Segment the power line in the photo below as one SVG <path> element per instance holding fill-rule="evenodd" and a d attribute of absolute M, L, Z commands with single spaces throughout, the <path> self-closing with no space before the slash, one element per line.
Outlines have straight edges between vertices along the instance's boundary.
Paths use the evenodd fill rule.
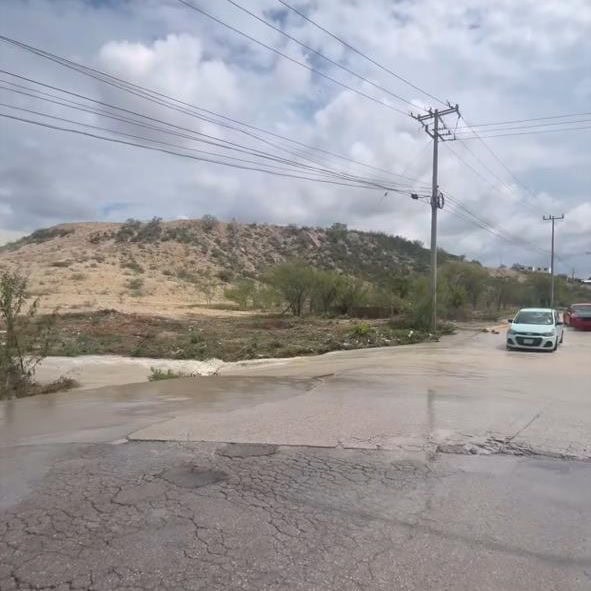
<path fill-rule="evenodd" d="M 522 183 L 511 170 L 497 154 L 489 145 L 479 134 L 478 132 L 472 129 L 473 134 L 493 157 L 511 177 L 514 181 L 526 191 L 535 201 L 536 197 L 529 187 Z M 462 118 L 469 127 L 471 127 L 468 121 L 462 115 Z M 459 138 L 458 137 L 459 141 L 463 141 L 468 138 Z"/>
<path fill-rule="evenodd" d="M 207 141 L 205 143 L 226 149 L 231 149 L 257 157 L 267 159 L 280 164 L 302 169 L 308 172 L 354 182 L 367 187 L 372 187 L 395 192 L 404 192 L 406 189 L 381 183 L 373 179 L 351 175 L 329 169 L 313 167 L 294 161 L 281 158 L 275 158 L 270 155 L 246 149 L 229 148 L 219 143 Z M 148 141 L 170 147 L 188 150 L 198 153 L 225 158 L 230 160 L 254 164 L 258 164 L 257 161 L 247 160 L 222 154 L 203 151 L 153 139 L 126 133 L 49 114 L 0 102 L 0 106 L 18 110 L 56 120 L 71 123 L 92 129 L 103 131 L 130 138 Z M 64 104 L 63 106 L 102 116 L 152 130 L 201 142 L 205 141 L 156 126 L 144 124 L 135 120 L 117 116 L 103 112 L 98 112 L 88 109 Z M 275 166 L 269 167 L 278 170 L 286 170 Z M 58 101 L 49 101 L 58 104 L 62 104 Z"/>
<path fill-rule="evenodd" d="M 466 160 L 455 150 L 448 143 L 448 148 L 456 159 L 470 170 L 473 174 L 479 178 L 488 186 L 494 190 L 498 187 L 503 188 L 512 193 L 514 192 L 514 188 L 509 185 L 479 158 L 477 154 L 464 145 L 464 147 L 470 154 L 489 174 L 497 182 L 492 182 Z M 527 200 L 520 199 L 520 203 L 538 216 L 538 208 L 537 208 Z"/>
<path fill-rule="evenodd" d="M 393 176 L 402 176 L 392 172 L 328 150 L 307 144 L 280 134 L 198 106 L 180 100 L 158 91 L 147 88 L 88 66 L 83 65 L 11 38 L 0 35 L 0 41 L 13 45 L 26 51 L 109 85 L 144 99 L 196 118 L 242 133 L 268 143 L 268 141 L 252 134 L 249 130 L 253 130 L 310 150 Z M 0 69 L 4 73 L 29 81 L 29 79 Z M 57 88 L 43 83 L 35 82 L 46 87 L 55 89 Z M 216 119 L 203 115 L 203 112 L 216 118 Z M 231 124 L 239 125 L 247 129 L 242 129 Z M 405 177 L 412 181 L 417 180 Z"/>
<path fill-rule="evenodd" d="M 416 108 L 412 102 L 399 95 L 392 92 L 386 88 L 368 79 L 362 75 L 330 58 L 319 51 L 304 43 L 300 40 L 251 11 L 234 0 L 225 0 L 229 3 L 268 27 L 284 36 L 298 45 L 320 57 L 329 63 L 341 69 L 354 76 L 360 80 L 386 93 L 396 99 Z"/>
<path fill-rule="evenodd" d="M 236 151 L 254 156 L 321 172 L 327 172 L 352 177 L 344 173 L 309 166 L 295 161 L 289 160 L 256 150 L 206 134 L 185 128 L 151 117 L 125 109 L 110 105 L 101 101 L 96 101 L 103 105 L 142 117 L 148 120 L 161 123 L 174 129 L 147 124 L 128 117 L 122 117 L 103 110 L 92 109 L 81 103 L 73 101 L 55 100 L 20 90 L 0 86 L 0 89 L 6 90 L 69 108 L 137 126 L 190 140 L 208 144 L 228 150 Z M 197 134 L 211 139 L 207 140 L 194 137 Z M 182 133 L 175 130 L 185 130 L 189 133 Z M 52 96 L 48 93 L 41 94 Z M 87 97 L 88 101 L 94 100 Z M 6 82 L 10 85 L 15 83 Z M 35 90 L 39 94 L 41 91 Z M 3 105 L 11 107 L 11 105 Z"/>
<path fill-rule="evenodd" d="M 236 33 L 269 50 L 289 61 L 298 65 L 336 84 L 371 101 L 389 109 L 402 114 L 408 117 L 408 113 L 381 100 L 342 82 L 307 64 L 289 56 L 276 48 L 261 41 L 228 23 L 186 0 L 177 0 L 178 2 Z"/>
<path fill-rule="evenodd" d="M 546 255 L 547 251 L 537 246 L 533 243 L 519 236 L 510 233 L 491 222 L 485 218 L 480 217 L 462 203 L 462 202 L 446 193 L 446 198 L 452 208 L 457 212 L 461 211 L 464 216 L 469 216 L 469 221 L 486 231 L 505 241 L 515 244 L 524 246 L 539 253 Z"/>
<path fill-rule="evenodd" d="M 300 11 L 283 0 L 276 0 L 281 4 L 298 15 L 302 18 L 340 43 L 347 48 L 389 74 L 416 90 L 429 97 L 435 101 L 447 107 L 448 103 L 442 100 L 418 86 L 414 84 L 407 79 L 388 68 L 358 49 L 353 46 Z"/>
<path fill-rule="evenodd" d="M 510 127 L 500 126 L 490 129 L 484 129 L 485 134 L 491 133 L 521 130 L 534 129 L 548 127 L 552 127 L 568 125 L 572 125 L 591 122 L 591 119 L 582 119 L 570 121 L 553 121 L 545 123 L 540 123 L 528 125 L 508 126 Z M 467 128 L 459 128 L 455 133 L 465 134 L 471 131 Z M 478 129 L 481 133 L 482 129 Z"/>
<path fill-rule="evenodd" d="M 591 112 L 580 112 L 578 113 L 564 114 L 521 119 L 517 119 L 497 122 L 493 122 L 477 123 L 472 126 L 472 128 L 479 128 L 483 127 L 503 125 L 519 123 L 526 123 L 534 121 L 541 121 L 573 117 L 590 116 Z"/>
<path fill-rule="evenodd" d="M 575 131 L 582 131 L 586 130 L 591 129 L 591 126 L 582 126 L 578 127 L 569 128 L 549 129 L 543 129 L 535 131 L 528 131 L 505 133 L 499 133 L 483 135 L 479 139 L 485 139 L 499 137 L 505 137 L 518 136 L 533 135 L 549 133 L 555 133 Z M 460 141 L 464 141 L 478 138 L 472 137 L 458 137 L 457 139 Z"/>
<path fill-rule="evenodd" d="M 348 183 L 334 180 L 284 173 L 271 170 L 265 168 L 248 166 L 221 161 L 213 158 L 200 157 L 180 152 L 165 148 L 104 136 L 90 132 L 51 124 L 11 115 L 4 113 L 0 113 L 0 117 L 9 119 L 54 130 L 66 132 L 114 143 L 155 151 L 199 161 L 217 164 L 239 169 L 261 172 L 281 177 L 307 180 L 317 182 L 357 188 L 373 188 L 366 185 Z M 155 141 L 148 138 L 142 138 L 153 143 Z M 398 189 L 389 189 L 386 187 L 379 187 L 384 188 L 398 192 Z M 116 133 L 122 135 L 121 131 Z"/>

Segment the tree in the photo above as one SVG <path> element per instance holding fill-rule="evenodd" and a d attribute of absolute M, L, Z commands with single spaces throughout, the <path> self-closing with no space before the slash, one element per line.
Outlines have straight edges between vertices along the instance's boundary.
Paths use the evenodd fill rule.
<path fill-rule="evenodd" d="M 240 309 L 246 309 L 254 304 L 254 298 L 256 287 L 254 281 L 250 280 L 244 280 L 237 282 L 234 286 L 224 289 L 224 295 L 227 299 L 237 303 Z"/>
<path fill-rule="evenodd" d="M 287 304 L 289 310 L 296 316 L 302 316 L 313 289 L 315 278 L 315 273 L 314 269 L 300 262 L 290 262 L 276 266 L 269 271 L 266 276 L 266 281 L 277 291 Z"/>
<path fill-rule="evenodd" d="M 4 335 L 0 335 L 0 398 L 12 398 L 26 395 L 32 385 L 36 367 L 47 354 L 50 343 L 51 330 L 53 326 L 53 316 L 41 322 L 37 318 L 39 299 L 27 303 L 27 278 L 16 272 L 4 272 L 0 277 L 0 322 L 5 330 Z"/>
<path fill-rule="evenodd" d="M 318 270 L 314 274 L 314 278 L 311 297 L 311 306 L 314 311 L 323 314 L 329 314 L 334 307 L 343 285 L 343 280 L 342 276 L 335 272 Z"/>
<path fill-rule="evenodd" d="M 486 291 L 490 276 L 487 270 L 478 264 L 457 261 L 447 263 L 442 269 L 442 278 L 447 279 L 449 285 L 464 291 L 467 300 L 473 309 L 477 308 L 481 295 Z"/>
<path fill-rule="evenodd" d="M 356 307 L 364 305 L 367 301 L 368 293 L 368 288 L 366 283 L 358 278 L 354 277 L 344 277 L 339 290 L 336 303 L 337 310 L 342 314 L 346 314 L 350 315 Z"/>
<path fill-rule="evenodd" d="M 551 279 L 549 275 L 544 273 L 532 273 L 527 275 L 526 284 L 528 300 L 528 304 L 534 306 L 546 307 L 550 305 L 550 289 Z"/>

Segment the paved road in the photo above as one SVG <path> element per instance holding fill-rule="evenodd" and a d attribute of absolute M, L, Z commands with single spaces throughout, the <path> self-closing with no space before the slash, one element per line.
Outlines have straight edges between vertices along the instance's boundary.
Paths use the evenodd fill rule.
<path fill-rule="evenodd" d="M 589 392 L 591 335 L 569 332 L 563 349 L 556 354 L 507 353 L 498 334 L 462 334 L 435 345 L 336 354 L 257 367 L 233 368 L 232 375 L 146 384 L 22 400 L 0 405 L 0 589 L 315 589 L 454 590 L 587 590 L 591 588 L 591 485 Z"/>

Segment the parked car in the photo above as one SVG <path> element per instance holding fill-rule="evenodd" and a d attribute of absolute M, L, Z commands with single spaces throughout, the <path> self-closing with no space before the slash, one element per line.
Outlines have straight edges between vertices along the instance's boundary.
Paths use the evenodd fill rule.
<path fill-rule="evenodd" d="M 570 326 L 576 329 L 585 330 L 591 330 L 591 303 L 581 303 L 577 304 L 573 304 L 567 308 L 567 309 L 564 313 L 564 321 L 565 325 Z"/>
<path fill-rule="evenodd" d="M 550 351 L 555 351 L 564 338 L 563 323 L 558 312 L 552 309 L 544 308 L 525 308 L 520 310 L 510 322 L 510 326 L 507 332 L 506 343 L 507 350 L 522 349 L 538 349 Z"/>

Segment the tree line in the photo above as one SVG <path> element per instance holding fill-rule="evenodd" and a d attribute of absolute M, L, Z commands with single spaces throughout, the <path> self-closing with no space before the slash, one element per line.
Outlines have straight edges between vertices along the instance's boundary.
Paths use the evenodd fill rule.
<path fill-rule="evenodd" d="M 428 274 L 404 270 L 394 273 L 386 273 L 377 281 L 369 282 L 357 277 L 330 270 L 319 269 L 297 260 L 273 266 L 257 281 L 250 279 L 240 280 L 225 290 L 225 297 L 234 302 L 242 309 L 280 310 L 298 316 L 307 315 L 338 316 L 373 315 L 383 317 L 401 315 L 408 317 L 410 323 L 420 328 L 427 324 L 430 301 Z M 438 286 L 438 312 L 441 317 L 451 320 L 464 320 L 477 316 L 498 314 L 517 307 L 550 305 L 550 276 L 543 273 L 516 274 L 507 272 L 494 274 L 476 262 L 450 261 L 440 268 Z M 556 278 L 556 306 L 565 306 L 577 299 L 590 298 L 588 290 L 563 278 Z"/>

